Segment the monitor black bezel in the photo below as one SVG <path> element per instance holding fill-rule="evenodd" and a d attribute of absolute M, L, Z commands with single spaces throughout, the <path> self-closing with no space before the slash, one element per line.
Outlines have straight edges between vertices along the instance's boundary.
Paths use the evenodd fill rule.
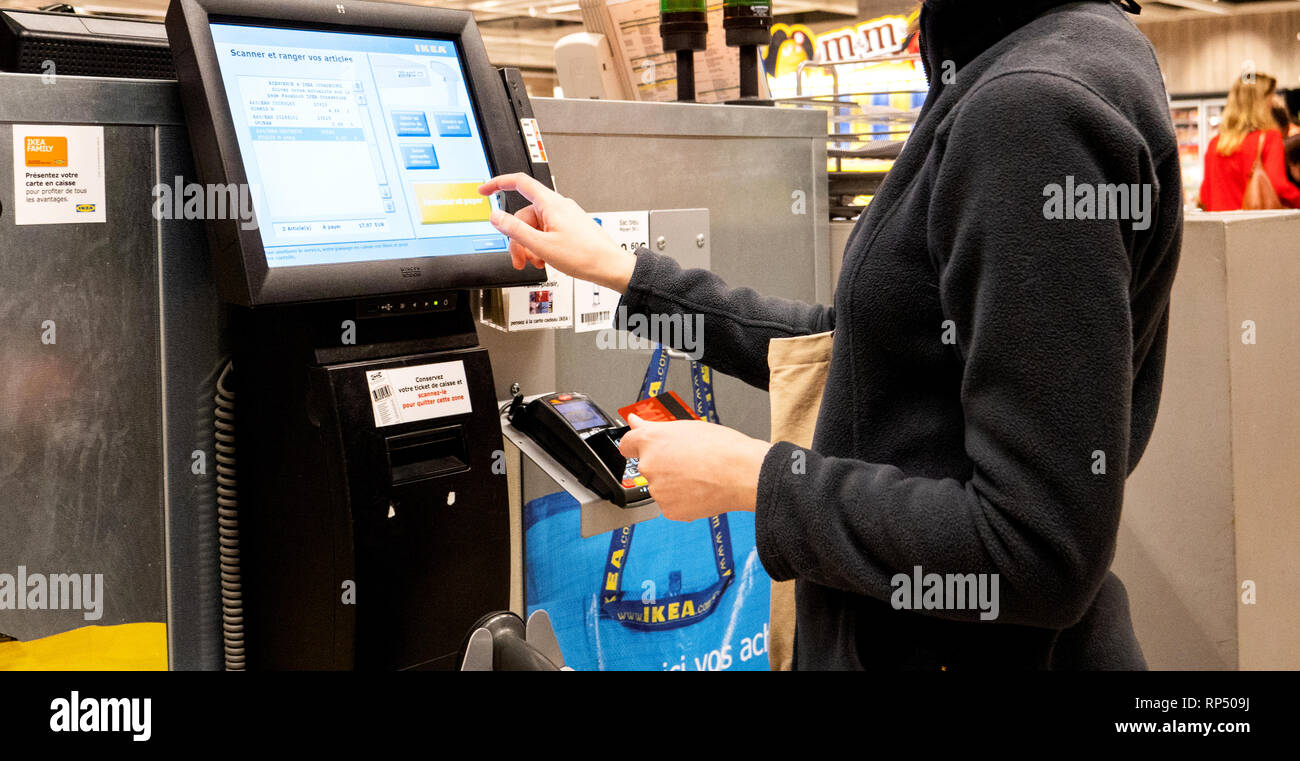
<path fill-rule="evenodd" d="M 392 36 L 455 42 L 492 174 L 531 171 L 531 165 L 497 70 L 490 64 L 471 12 L 356 0 L 339 3 L 310 0 L 263 2 L 256 0 L 173 0 L 165 18 L 200 182 L 247 185 L 247 178 L 210 28 L 212 23 Z M 245 230 L 237 219 L 207 221 L 209 239 L 213 247 L 214 273 L 222 298 L 237 304 L 253 306 L 367 297 L 439 289 L 527 285 L 545 281 L 545 271 L 531 266 L 515 270 L 508 252 L 477 253 L 332 264 L 268 267 L 259 227 Z M 506 195 L 506 210 L 515 211 L 527 203 L 515 194 Z"/>

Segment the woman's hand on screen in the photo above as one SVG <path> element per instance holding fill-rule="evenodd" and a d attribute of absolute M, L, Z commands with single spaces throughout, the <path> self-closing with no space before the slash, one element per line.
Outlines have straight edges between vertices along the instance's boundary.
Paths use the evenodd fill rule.
<path fill-rule="evenodd" d="M 527 174 L 515 173 L 495 177 L 479 187 L 479 192 L 485 196 L 500 191 L 516 191 L 532 203 L 513 215 L 502 210 L 494 210 L 490 218 L 491 225 L 511 239 L 509 248 L 515 268 L 522 269 L 528 262 L 539 267 L 549 264 L 565 273 L 621 292 L 625 291 L 635 265 L 635 255 L 621 248 L 576 202 L 557 193 Z"/>

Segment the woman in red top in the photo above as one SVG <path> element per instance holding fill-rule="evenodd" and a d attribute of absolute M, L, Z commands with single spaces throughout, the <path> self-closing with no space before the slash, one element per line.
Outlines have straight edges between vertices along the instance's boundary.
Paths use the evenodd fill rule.
<path fill-rule="evenodd" d="M 1300 208 L 1300 190 L 1287 177 L 1284 154 L 1283 137 L 1276 127 L 1271 111 L 1276 85 L 1274 77 L 1256 73 L 1252 79 L 1240 78 L 1231 89 L 1216 137 L 1211 140 L 1206 153 L 1204 176 L 1200 194 L 1202 208 L 1208 211 L 1230 211 L 1242 209 L 1243 197 L 1263 140 L 1262 164 L 1282 204 L 1291 208 Z"/>

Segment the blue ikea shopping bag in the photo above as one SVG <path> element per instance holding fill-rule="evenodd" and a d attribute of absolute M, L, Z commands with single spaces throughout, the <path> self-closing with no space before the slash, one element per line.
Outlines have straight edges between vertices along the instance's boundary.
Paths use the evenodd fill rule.
<path fill-rule="evenodd" d="M 664 670 L 768 670 L 766 650 L 771 584 L 757 556 L 753 513 L 730 513 L 684 524 L 661 518 L 586 539 L 581 538 L 579 506 L 574 497 L 562 492 L 535 499 L 525 505 L 526 599 L 528 610 L 547 609 L 567 665 L 580 670 L 641 669 Z M 709 368 L 692 362 L 692 381 L 695 413 L 702 418 L 717 422 Z M 668 358 L 662 347 L 656 347 L 639 398 L 656 395 L 663 387 Z"/>
<path fill-rule="evenodd" d="M 769 670 L 766 648 L 770 600 L 770 581 L 757 557 L 751 513 L 729 513 L 731 547 L 736 564 L 734 580 L 727 585 L 709 611 L 670 628 L 636 628 L 614 619 L 601 605 L 611 533 L 583 539 L 579 533 L 579 505 L 573 497 L 562 491 L 533 500 L 526 504 L 524 520 L 527 562 L 526 599 L 528 613 L 544 608 L 549 614 L 567 665 L 579 670 Z M 711 587 L 717 580 L 708 518 L 684 524 L 659 518 L 636 525 L 621 580 L 625 601 L 651 610 L 646 619 L 670 621 L 668 606 L 677 603 L 676 620 L 682 619 L 682 595 Z"/>

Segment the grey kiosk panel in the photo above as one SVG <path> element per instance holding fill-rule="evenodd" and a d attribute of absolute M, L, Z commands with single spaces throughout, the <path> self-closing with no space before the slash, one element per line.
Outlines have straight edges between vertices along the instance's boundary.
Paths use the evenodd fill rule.
<path fill-rule="evenodd" d="M 535 98 L 532 102 L 547 146 L 557 190 L 591 212 L 650 210 L 650 247 L 675 258 L 684 267 L 708 267 L 731 285 L 752 287 L 762 294 L 830 304 L 832 291 L 826 175 L 826 125 L 824 112 L 766 108 Z M 594 332 L 540 331 L 506 334 L 484 327 L 479 330 L 481 342 L 492 350 L 498 398 L 508 399 L 510 383 L 519 381 L 525 394 L 578 389 L 612 409 L 634 401 L 649 359 L 649 351 L 598 349 Z M 728 376 L 716 375 L 714 381 L 721 421 L 755 437 L 768 438 L 770 425 L 767 393 Z M 526 501 L 560 489 L 553 480 L 524 457 L 521 494 L 516 499 Z M 583 533 L 606 531 L 625 523 L 655 517 L 655 508 L 644 508 L 619 517 L 603 512 L 583 516 Z M 667 386 L 689 400 L 689 362 L 672 361 Z M 697 246 L 696 236 L 705 234 L 704 246 Z M 657 249 L 657 238 L 664 237 L 664 249 Z"/>
<path fill-rule="evenodd" d="M 143 622 L 167 622 L 169 666 L 173 669 L 211 669 L 221 667 L 220 612 L 211 416 L 213 384 L 221 351 L 218 307 L 210 283 L 202 222 L 159 220 L 152 215 L 154 184 L 194 175 L 174 83 L 70 77 L 44 82 L 39 75 L 0 74 L 0 230 L 0 314 L 6 327 L 0 334 L 0 481 L 0 572 L 103 574 L 102 618 L 87 621 L 82 610 L 0 610 L 0 631 L 24 641 L 85 626 Z M 103 125 L 107 212 L 105 223 L 15 225 L 12 125 L 41 123 Z M 47 319 L 55 324 L 54 343 L 41 343 Z M 195 452 L 202 452 L 204 474 L 192 472 Z"/>

